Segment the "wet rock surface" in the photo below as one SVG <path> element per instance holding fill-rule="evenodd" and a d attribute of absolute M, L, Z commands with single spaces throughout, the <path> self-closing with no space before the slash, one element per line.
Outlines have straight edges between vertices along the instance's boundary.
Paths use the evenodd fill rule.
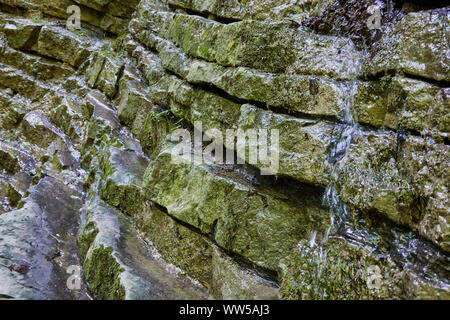
<path fill-rule="evenodd" d="M 243 1 L 115 0 L 77 1 L 0 0 L 0 299 L 432 299 L 449 299 L 449 121 L 450 9 L 441 5 L 375 1 L 383 11 L 380 30 L 367 29 L 369 1 L 300 1 L 266 0 Z M 249 150 L 264 145 L 224 140 L 225 148 L 246 163 L 231 164 L 173 159 L 173 136 L 177 129 L 211 134 L 212 130 L 279 130 L 279 165 L 274 176 L 263 175 L 266 164 L 252 163 Z M 71 31 L 66 28 L 67 6 L 75 4 L 81 8 L 82 29 Z M 81 289 L 68 289 L 68 266 L 81 266 Z M 188 158 L 198 159 L 189 145 Z"/>
<path fill-rule="evenodd" d="M 90 299 L 84 284 L 82 290 L 72 291 L 65 285 L 67 278 L 66 269 L 72 265 L 79 265 L 78 250 L 75 238 L 78 231 L 77 224 L 79 212 L 82 205 L 80 190 L 67 187 L 62 182 L 50 177 L 46 177 L 29 190 L 29 195 L 25 200 L 22 208 L 0 215 L 0 235 L 2 242 L 0 257 L 1 261 L 1 295 L 14 299 Z"/>
<path fill-rule="evenodd" d="M 131 225 L 130 220 L 121 213 L 99 200 L 94 198 L 87 206 L 85 225 L 79 238 L 79 244 L 85 250 L 84 263 L 86 280 L 90 285 L 91 291 L 95 293 L 95 299 L 127 299 L 140 300 L 149 299 L 153 300 L 168 299 L 206 299 L 210 296 L 205 289 L 199 285 L 194 285 L 191 280 L 185 278 L 179 270 L 168 271 L 170 267 L 141 239 Z"/>

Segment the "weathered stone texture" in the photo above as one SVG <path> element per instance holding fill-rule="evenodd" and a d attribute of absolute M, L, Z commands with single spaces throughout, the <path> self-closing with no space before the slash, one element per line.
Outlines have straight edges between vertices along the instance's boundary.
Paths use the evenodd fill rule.
<path fill-rule="evenodd" d="M 407 74 L 424 77 L 440 81 L 450 81 L 450 51 L 448 35 L 448 31 L 445 26 L 449 26 L 450 20 L 449 7 L 438 10 L 434 10 L 417 12 L 411 12 L 392 26 L 387 26 L 383 33 L 383 38 L 376 48 L 374 55 L 369 57 L 365 64 L 364 73 L 368 75 L 372 75 L 391 70 L 403 72 Z"/>
<path fill-rule="evenodd" d="M 217 243 L 222 247 L 245 257 L 254 263 L 263 267 L 274 270 L 277 266 L 280 259 L 287 254 L 288 250 L 303 237 L 307 237 L 311 228 L 324 232 L 328 223 L 328 216 L 316 206 L 312 200 L 307 197 L 298 199 L 299 203 L 288 201 L 283 201 L 284 196 L 273 190 L 254 186 L 246 178 L 232 167 L 226 167 L 184 163 L 174 164 L 170 161 L 171 153 L 169 149 L 164 151 L 149 165 L 144 178 L 144 184 L 148 197 L 153 201 L 167 208 L 169 214 L 184 222 L 189 224 L 207 234 L 212 234 Z"/>
<path fill-rule="evenodd" d="M 381 31 L 359 30 L 344 33 L 316 28 L 340 3 L 335 1 L 255 0 L 251 1 L 185 0 L 57 0 L 0 0 L 0 238 L 0 298 L 50 299 L 59 298 L 138 299 L 449 299 L 448 255 L 450 250 L 449 155 L 450 74 L 449 9 L 395 9 L 383 21 Z M 271 139 L 270 154 L 279 156 L 274 172 L 268 171 L 267 162 L 253 162 L 249 152 L 264 145 L 263 141 L 250 142 L 237 138 L 223 144 L 243 164 L 199 161 L 190 144 L 184 157 L 174 156 L 176 129 L 185 129 L 187 134 L 206 134 L 217 140 L 211 129 L 244 131 L 265 129 L 279 132 L 278 151 Z M 65 290 L 65 268 L 72 263 L 84 266 L 83 289 L 77 294 Z M 71 31 L 64 26 L 69 5 L 81 6 L 82 29 Z M 369 282 L 374 271 L 382 277 L 381 286 L 374 289 Z M 364 48 L 353 36 L 365 33 L 371 38 Z M 365 21 L 357 21 L 356 25 L 366 27 Z"/>

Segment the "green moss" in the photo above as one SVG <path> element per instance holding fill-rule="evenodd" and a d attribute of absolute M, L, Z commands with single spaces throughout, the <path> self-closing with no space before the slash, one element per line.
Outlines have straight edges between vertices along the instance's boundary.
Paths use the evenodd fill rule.
<path fill-rule="evenodd" d="M 78 29 L 76 29 L 71 31 L 81 37 L 86 37 L 88 36 L 88 32 L 84 30 Z"/>
<path fill-rule="evenodd" d="M 122 53 L 111 50 L 105 49 L 103 49 L 99 51 L 99 54 L 104 56 L 107 57 L 114 59 L 119 59 L 122 55 Z"/>
<path fill-rule="evenodd" d="M 30 20 L 34 23 L 42 23 L 44 24 L 49 22 L 49 20 L 45 19 L 39 19 L 35 18 L 37 19 L 32 19 Z"/>
<path fill-rule="evenodd" d="M 291 255 L 282 261 L 283 267 L 280 291 L 283 299 L 342 299 L 346 300 L 363 299 L 397 299 L 407 294 L 402 291 L 403 285 L 403 280 L 399 278 L 400 272 L 391 261 L 376 256 L 365 249 L 350 245 L 343 240 L 335 238 L 330 239 L 326 247 L 311 247 L 304 241 Z M 380 288 L 368 286 L 368 269 L 373 266 L 380 269 L 382 278 Z"/>
<path fill-rule="evenodd" d="M 84 226 L 82 231 L 79 237 L 78 238 L 78 244 L 80 248 L 80 253 L 81 257 L 85 258 L 89 249 L 91 246 L 93 242 L 99 231 L 95 222 L 89 222 Z M 92 214 L 89 212 L 87 212 L 87 215 Z"/>
<path fill-rule="evenodd" d="M 8 153 L 1 150 L 0 151 L 0 169 L 4 170 L 12 175 L 20 170 L 20 166 L 18 161 L 12 156 Z"/>
<path fill-rule="evenodd" d="M 160 149 L 167 135 L 176 127 L 173 123 L 177 121 L 168 110 L 163 110 L 159 107 L 146 106 L 144 105 L 137 113 L 136 117 L 133 122 L 131 130 L 139 140 L 144 150 L 150 154 L 155 154 L 160 151 Z"/>
<path fill-rule="evenodd" d="M 3 127 L 5 130 L 9 130 L 15 128 L 22 120 L 24 116 L 25 112 L 23 107 L 17 104 L 12 104 L 9 108 L 6 116 L 3 120 Z"/>
<path fill-rule="evenodd" d="M 69 114 L 67 105 L 61 105 L 57 107 L 56 107 L 52 113 L 50 117 L 53 122 L 60 128 L 62 129 L 62 131 L 75 140 L 78 139 L 78 134 L 75 129 L 73 125 L 73 120 L 74 122 L 73 116 Z"/>
<path fill-rule="evenodd" d="M 329 222 L 328 214 L 316 206 L 310 198 L 303 195 L 298 196 L 295 203 L 283 200 L 281 195 L 268 188 L 263 188 L 256 190 L 254 185 L 250 185 L 240 174 L 232 170 L 228 172 L 219 168 L 194 164 L 175 164 L 169 160 L 172 156 L 170 148 L 164 151 L 148 166 L 143 180 L 147 198 L 167 208 L 170 215 L 206 233 L 214 235 L 214 239 L 219 246 L 242 256 L 258 265 L 273 270 L 277 268 L 280 258 L 285 257 L 300 239 L 307 236 L 312 227 L 320 233 L 326 228 Z"/>
<path fill-rule="evenodd" d="M 18 204 L 22 197 L 20 193 L 18 193 L 9 183 L 7 187 L 6 196 L 8 197 L 10 205 L 13 207 L 17 207 Z"/>
<path fill-rule="evenodd" d="M 391 109 L 387 102 L 387 98 L 389 85 L 389 81 L 385 79 L 381 81 L 373 82 L 363 82 L 358 85 L 357 93 L 354 98 L 354 102 L 352 106 L 352 113 L 356 121 L 379 127 L 384 125 L 388 112 L 397 111 L 388 109 Z"/>
<path fill-rule="evenodd" d="M 16 139 L 17 139 L 17 134 L 13 132 L 8 132 L 7 134 L 7 138 L 12 141 Z"/>
<path fill-rule="evenodd" d="M 94 170 L 90 170 L 88 176 L 86 179 L 83 186 L 84 188 L 84 190 L 89 190 L 91 185 L 94 183 L 96 176 L 96 172 Z"/>
<path fill-rule="evenodd" d="M 136 186 L 130 185 L 117 185 L 112 179 L 108 179 L 104 186 L 100 189 L 100 197 L 106 202 L 111 205 L 132 216 L 139 212 L 146 200 L 144 196 Z"/>
<path fill-rule="evenodd" d="M 198 280 L 205 286 L 210 287 L 211 283 L 212 263 L 212 244 L 203 236 L 177 223 L 165 213 L 157 208 L 148 206 L 145 210 L 141 210 L 136 214 L 135 219 L 137 227 L 142 231 L 146 239 L 150 240 L 156 247 L 166 261 L 175 265 L 188 273 L 194 279 Z"/>
<path fill-rule="evenodd" d="M 114 169 L 111 165 L 111 164 L 108 160 L 110 156 L 110 153 L 108 149 L 106 149 L 106 151 L 101 155 L 100 160 L 100 167 L 102 170 L 104 174 L 105 179 L 106 178 L 114 173 Z"/>
<path fill-rule="evenodd" d="M 62 171 L 63 170 L 63 166 L 59 159 L 57 154 L 55 152 L 55 154 L 52 159 L 52 163 L 54 166 L 58 171 Z"/>
<path fill-rule="evenodd" d="M 124 300 L 126 296 L 125 289 L 121 283 L 119 276 L 124 270 L 120 266 L 112 254 L 114 250 L 110 247 L 105 248 L 102 244 L 100 247 L 94 250 L 85 262 L 84 267 L 86 279 L 89 284 L 89 292 L 98 299 L 105 300 Z"/>
<path fill-rule="evenodd" d="M 104 134 L 101 138 L 101 147 L 106 146 L 111 146 L 119 149 L 124 147 L 123 143 L 120 140 L 120 139 L 115 136 L 110 135 L 108 134 Z"/>

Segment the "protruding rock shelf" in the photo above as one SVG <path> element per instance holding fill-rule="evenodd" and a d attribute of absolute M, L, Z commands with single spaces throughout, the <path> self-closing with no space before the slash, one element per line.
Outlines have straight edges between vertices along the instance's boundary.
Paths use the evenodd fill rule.
<path fill-rule="evenodd" d="M 421 3 L 385 6 L 380 31 L 367 29 L 369 1 L 321 1 L 255 0 L 251 2 L 208 0 L 76 0 L 72 1 L 0 0 L 0 299 L 450 299 L 449 251 L 450 241 L 449 165 L 450 65 L 449 32 L 450 7 L 422 7 Z M 245 163 L 237 164 L 197 161 L 198 151 L 190 146 L 183 158 L 174 159 L 174 131 L 181 128 L 191 135 L 219 130 L 279 130 L 279 161 L 275 175 L 265 175 L 266 163 L 253 163 L 248 151 L 264 142 L 224 141 L 225 150 Z M 66 28 L 67 6 L 80 6 L 82 29 L 72 31 Z M 80 288 L 68 286 L 70 266 L 80 267 Z M 343 13 L 355 9 L 352 21 Z"/>

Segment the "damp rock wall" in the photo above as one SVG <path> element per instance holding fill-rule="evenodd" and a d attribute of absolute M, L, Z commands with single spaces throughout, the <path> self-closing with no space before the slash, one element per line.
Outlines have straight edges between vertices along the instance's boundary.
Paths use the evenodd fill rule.
<path fill-rule="evenodd" d="M 431 5 L 415 1 L 375 1 L 383 13 L 380 29 L 367 29 L 369 1 L 211 0 L 72 1 L 0 0 L 0 273 L 0 298 L 142 299 L 449 299 L 450 206 L 449 202 L 450 8 L 441 2 Z M 190 132 L 262 129 L 279 130 L 279 165 L 275 175 L 261 175 L 264 164 L 254 163 L 245 155 L 243 164 L 174 162 L 172 135 L 180 129 Z M 81 265 L 83 280 L 79 291 L 67 289 L 65 276 L 68 265 Z M 67 8 L 73 4 L 81 8 L 81 30 L 66 28 Z M 228 151 L 239 151 L 237 144 L 224 142 Z"/>

